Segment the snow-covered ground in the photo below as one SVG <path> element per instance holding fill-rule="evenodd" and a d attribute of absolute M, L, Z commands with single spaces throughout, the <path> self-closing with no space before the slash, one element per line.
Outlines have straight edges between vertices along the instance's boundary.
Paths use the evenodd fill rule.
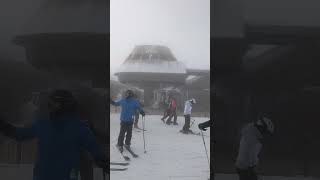
<path fill-rule="evenodd" d="M 191 135 L 186 135 L 179 133 L 184 123 L 184 117 L 178 117 L 179 126 L 172 126 L 164 125 L 160 119 L 162 117 L 154 115 L 155 116 L 146 116 L 145 124 L 147 131 L 145 132 L 147 153 L 144 155 L 142 132 L 138 132 L 134 129 L 132 141 L 132 149 L 141 156 L 136 159 L 131 158 L 130 164 L 127 171 L 119 172 L 112 171 L 110 177 L 111 180 L 126 180 L 130 179 L 139 180 L 206 180 L 209 176 L 209 169 L 201 136 Z M 111 114 L 110 123 L 110 140 L 111 144 L 110 151 L 111 161 L 124 161 L 115 147 L 119 130 L 119 114 Z M 318 180 L 315 178 L 293 177 L 277 177 L 269 176 L 267 177 L 262 177 L 263 180 Z M 217 174 L 215 180 L 238 180 L 238 176 L 235 174 Z M 199 123 L 207 120 L 207 118 L 203 118 L 195 117 L 196 123 L 191 129 L 196 132 L 199 132 L 197 125 Z M 209 138 L 210 130 L 204 133 L 206 134 L 205 140 L 208 151 L 210 150 Z M 142 123 L 140 118 L 139 124 L 141 128 Z"/>
<path fill-rule="evenodd" d="M 146 116 L 146 129 L 149 130 L 145 133 L 146 141 L 146 147 L 147 153 L 144 155 L 142 132 L 133 131 L 132 148 L 140 157 L 136 159 L 131 158 L 131 161 L 127 171 L 121 172 L 112 171 L 110 177 L 111 180 L 190 180 L 206 180 L 209 176 L 209 169 L 201 136 L 191 135 L 185 135 L 178 132 L 182 128 L 184 121 L 183 117 L 178 117 L 179 126 L 170 126 L 164 125 L 160 119 L 160 116 Z M 32 180 L 32 165 L 16 165 L 0 164 L 0 180 Z M 119 129 L 119 114 L 111 114 L 110 127 L 111 146 L 110 147 L 110 156 L 111 161 L 123 161 L 115 146 Z M 272 177 L 262 177 L 263 180 L 320 180 L 315 178 L 293 177 Z M 215 180 L 239 180 L 236 174 L 217 174 Z M 103 180 L 101 169 L 95 167 L 94 180 Z M 196 123 L 191 129 L 198 133 L 197 124 L 208 119 L 206 118 L 192 118 L 196 119 Z M 209 139 L 210 129 L 205 134 L 205 141 L 209 152 Z M 141 119 L 139 123 L 141 127 Z"/>
<path fill-rule="evenodd" d="M 143 140 L 143 136 L 142 132 L 133 131 L 132 148 L 140 157 L 136 159 L 132 159 L 127 171 L 121 172 L 111 172 L 110 179 L 113 180 L 126 180 L 130 179 L 145 180 L 206 180 L 209 176 L 209 167 L 205 152 L 205 150 L 201 136 L 193 135 L 186 135 L 179 132 L 182 128 L 184 121 L 183 117 L 178 117 L 178 126 L 170 126 L 166 125 L 160 120 L 161 116 L 154 115 L 156 116 L 146 116 L 145 121 L 145 127 L 147 130 L 145 133 L 147 154 L 144 153 Z M 110 120 L 110 139 L 111 144 L 110 151 L 111 161 L 124 161 L 115 147 L 119 131 L 119 114 L 112 114 Z M 208 118 L 194 118 L 196 122 L 191 129 L 198 133 L 197 124 L 208 120 Z M 205 140 L 207 148 L 210 154 L 210 144 L 209 139 L 210 130 L 204 133 L 206 134 Z M 139 125 L 142 128 L 142 122 L 140 118 Z"/>

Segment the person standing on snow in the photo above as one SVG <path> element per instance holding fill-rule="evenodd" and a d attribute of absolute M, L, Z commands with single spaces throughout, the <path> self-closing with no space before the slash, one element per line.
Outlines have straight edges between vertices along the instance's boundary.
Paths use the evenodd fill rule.
<path fill-rule="evenodd" d="M 178 125 L 177 120 L 177 104 L 176 100 L 172 95 L 170 99 L 169 110 L 169 117 L 166 123 L 166 124 L 170 124 L 169 125 L 173 122 L 171 121 L 174 116 L 174 120 L 173 125 Z"/>
<path fill-rule="evenodd" d="M 31 127 L 21 128 L 16 127 L 0 119 L 0 132 L 6 136 L 22 141 L 36 138 L 38 143 L 38 149 L 37 160 L 35 164 L 33 179 L 36 180 L 55 180 L 59 179 L 70 180 L 77 180 L 80 166 L 80 155 L 83 149 L 84 149 L 91 153 L 97 165 L 103 169 L 106 174 L 109 170 L 107 164 L 109 161 L 103 150 L 98 144 L 95 137 L 88 127 L 80 119 L 76 101 L 71 93 L 65 90 L 55 90 L 49 97 L 48 107 L 50 111 L 48 117 L 41 117 L 36 120 Z"/>
<path fill-rule="evenodd" d="M 239 149 L 238 154 L 235 165 L 239 176 L 239 180 L 257 180 L 258 178 L 255 169 L 259 162 L 258 156 L 262 147 L 262 139 L 267 135 L 273 134 L 274 130 L 274 125 L 270 118 L 269 119 L 266 115 L 262 115 L 256 122 L 247 124 L 241 131 L 241 137 Z"/>
<path fill-rule="evenodd" d="M 194 133 L 189 129 L 190 127 L 190 123 L 191 117 L 192 107 L 194 103 L 195 105 L 196 101 L 193 97 L 192 99 L 186 101 L 185 104 L 184 111 L 185 123 L 182 130 L 179 132 L 185 133 L 183 134 Z"/>
<path fill-rule="evenodd" d="M 110 103 L 115 106 L 121 106 L 121 111 L 120 120 L 121 122 L 120 127 L 120 131 L 119 133 L 117 146 L 122 153 L 123 149 L 123 143 L 125 134 L 126 134 L 125 147 L 130 148 L 131 143 L 132 131 L 134 120 L 134 116 L 136 111 L 139 110 L 140 114 L 144 117 L 145 116 L 145 112 L 144 111 L 141 107 L 138 101 L 134 99 L 134 95 L 132 90 L 127 90 L 125 96 L 125 98 L 120 100 L 116 102 L 112 100 L 111 99 Z"/>
<path fill-rule="evenodd" d="M 178 125 L 177 120 L 177 116 L 176 112 L 177 110 L 177 106 L 176 99 L 171 95 L 169 95 L 169 105 L 165 112 L 164 111 L 164 115 L 161 119 L 163 122 L 169 125 L 173 122 L 171 121 L 174 116 L 174 120 L 173 124 L 175 125 Z M 167 118 L 168 118 L 166 122 L 165 119 Z"/>
<path fill-rule="evenodd" d="M 171 99 L 172 95 L 169 95 L 168 98 L 168 103 L 164 103 L 169 105 L 167 107 L 165 110 L 162 118 L 160 119 L 165 123 L 166 122 L 165 119 L 169 117 L 171 113 L 170 111 L 170 107 Z"/>

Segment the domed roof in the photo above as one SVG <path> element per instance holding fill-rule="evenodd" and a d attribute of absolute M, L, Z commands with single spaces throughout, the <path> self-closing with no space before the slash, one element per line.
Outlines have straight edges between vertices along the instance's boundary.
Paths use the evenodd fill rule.
<path fill-rule="evenodd" d="M 137 45 L 131 53 L 126 60 L 126 62 L 137 61 L 148 61 L 152 62 L 157 61 L 177 61 L 177 60 L 174 56 L 169 48 L 165 46 L 157 45 Z"/>
<path fill-rule="evenodd" d="M 155 45 L 140 45 L 135 47 L 131 53 L 125 61 L 120 67 L 117 71 L 116 76 L 120 73 L 157 73 L 182 74 L 186 74 L 186 68 L 184 64 L 176 59 L 173 54 L 169 48 L 165 46 Z"/>

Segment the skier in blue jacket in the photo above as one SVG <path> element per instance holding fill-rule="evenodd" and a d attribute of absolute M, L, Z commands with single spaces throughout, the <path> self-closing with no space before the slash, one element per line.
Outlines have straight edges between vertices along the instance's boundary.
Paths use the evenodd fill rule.
<path fill-rule="evenodd" d="M 34 180 L 77 180 L 78 178 L 80 159 L 80 152 L 84 149 L 91 153 L 97 165 L 102 168 L 107 174 L 108 170 L 107 163 L 109 162 L 106 155 L 98 144 L 95 137 L 86 124 L 80 121 L 80 116 L 77 110 L 77 103 L 70 92 L 65 90 L 55 90 L 50 96 L 48 105 L 50 113 L 48 117 L 41 117 L 36 120 L 31 127 L 18 128 L 0 119 L 0 132 L 7 136 L 15 139 L 19 141 L 34 139 L 36 138 L 38 143 L 38 149 L 37 160 L 34 169 Z"/>
<path fill-rule="evenodd" d="M 120 133 L 119 133 L 117 146 L 122 153 L 123 149 L 123 143 L 125 134 L 126 134 L 125 147 L 130 148 L 131 143 L 132 131 L 134 120 L 135 113 L 138 109 L 139 110 L 141 115 L 145 117 L 145 113 L 144 111 L 141 107 L 139 102 L 134 98 L 134 94 L 132 90 L 127 90 L 125 94 L 125 98 L 120 100 L 116 102 L 112 100 L 111 99 L 110 103 L 115 106 L 121 106 L 121 110 L 120 121 L 121 121 L 120 125 Z"/>

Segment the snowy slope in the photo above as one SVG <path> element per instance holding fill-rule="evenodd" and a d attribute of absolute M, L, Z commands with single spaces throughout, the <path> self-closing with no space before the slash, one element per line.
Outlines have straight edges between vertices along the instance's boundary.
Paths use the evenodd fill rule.
<path fill-rule="evenodd" d="M 128 170 L 124 172 L 111 172 L 110 180 L 125 180 L 129 179 L 146 180 L 179 180 L 196 180 L 207 179 L 209 176 L 209 169 L 201 136 L 191 135 L 185 135 L 178 132 L 182 128 L 183 122 L 183 117 L 178 117 L 179 126 L 167 126 L 160 120 L 160 116 L 146 116 L 146 126 L 147 132 L 145 133 L 146 141 L 146 147 L 147 153 L 144 155 L 142 132 L 138 132 L 134 129 L 132 143 L 132 149 L 141 156 L 137 159 L 132 159 Z M 117 137 L 119 130 L 119 114 L 111 114 L 110 130 L 111 128 L 110 136 L 111 145 L 110 149 L 111 161 L 122 161 L 121 157 L 115 148 L 115 145 L 117 141 Z M 197 124 L 208 119 L 206 118 L 195 118 Z M 205 137 L 208 151 L 209 151 L 209 137 Z M 193 129 L 195 131 L 199 131 L 194 124 Z M 204 134 L 209 135 L 209 131 Z M 140 119 L 140 128 L 142 123 Z"/>
<path fill-rule="evenodd" d="M 160 119 L 160 116 L 146 116 L 146 129 L 149 130 L 145 133 L 146 139 L 146 145 L 147 153 L 143 154 L 143 143 L 142 132 L 133 131 L 132 147 L 135 152 L 141 156 L 137 159 L 132 159 L 127 171 L 121 172 L 111 172 L 110 179 L 113 180 L 126 180 L 130 179 L 137 180 L 207 180 L 209 173 L 208 165 L 201 136 L 189 135 L 185 135 L 178 132 L 182 127 L 184 121 L 183 117 L 178 117 L 179 126 L 170 126 L 164 125 Z M 110 155 L 111 161 L 123 161 L 120 155 L 115 148 L 117 137 L 119 130 L 119 114 L 111 114 L 110 125 L 110 134 L 111 140 Z M 315 178 L 293 177 L 271 177 L 262 177 L 263 180 L 318 180 Z M 238 180 L 238 176 L 235 174 L 217 174 L 215 180 Z M 208 119 L 205 118 L 192 118 L 196 119 L 196 123 L 191 129 L 197 132 L 199 131 L 196 126 L 197 124 Z M 209 151 L 209 137 L 205 137 L 207 148 Z M 210 130 L 204 134 L 209 136 Z M 140 128 L 142 123 L 140 118 L 139 124 Z"/>

